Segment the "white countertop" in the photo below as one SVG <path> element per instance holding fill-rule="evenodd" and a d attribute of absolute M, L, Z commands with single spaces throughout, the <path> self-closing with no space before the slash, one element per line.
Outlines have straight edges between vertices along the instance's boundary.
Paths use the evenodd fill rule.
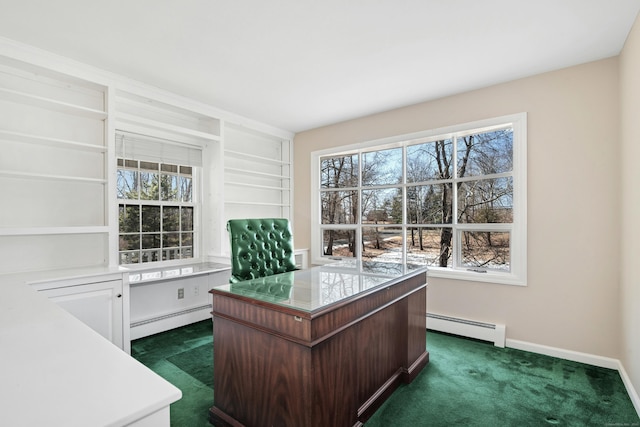
<path fill-rule="evenodd" d="M 4 291 L 0 303 L 0 425 L 13 427 L 46 425 L 55 427 L 124 426 L 165 407 L 181 398 L 180 390 L 131 357 L 22 281 L 16 281 L 0 276 L 0 285 Z"/>
<path fill-rule="evenodd" d="M 50 282 L 58 280 L 64 280 L 66 281 L 78 279 L 83 279 L 96 276 L 105 277 L 111 276 L 116 277 L 121 277 L 126 271 L 119 267 L 87 267 L 81 268 L 58 269 L 15 273 L 10 274 L 0 275 L 0 284 L 4 284 L 5 282 L 24 283 L 31 285 L 37 285 L 44 282 Z"/>
<path fill-rule="evenodd" d="M 169 266 L 146 268 L 121 268 L 123 272 L 128 272 L 129 282 L 132 285 L 151 282 L 167 280 L 192 276 L 207 274 L 231 269 L 231 265 L 227 264 L 209 262 L 203 263 L 194 263 Z"/>

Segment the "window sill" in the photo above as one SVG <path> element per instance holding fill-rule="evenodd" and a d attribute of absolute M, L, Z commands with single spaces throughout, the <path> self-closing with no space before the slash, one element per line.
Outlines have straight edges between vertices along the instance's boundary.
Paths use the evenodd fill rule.
<path fill-rule="evenodd" d="M 515 274 L 511 273 L 502 273 L 489 271 L 483 272 L 457 270 L 435 267 L 429 267 L 428 273 L 428 277 L 440 278 L 454 280 L 459 280 L 509 285 L 522 286 L 526 286 L 526 279 Z"/>
<path fill-rule="evenodd" d="M 485 272 L 480 272 L 460 270 L 455 270 L 448 268 L 432 267 L 428 267 L 428 277 L 475 282 L 482 282 L 502 285 L 527 286 L 525 276 L 524 278 L 512 273 L 502 273 L 489 271 Z M 322 265 L 335 262 L 342 259 L 338 257 L 332 258 L 324 258 L 314 259 L 313 265 Z"/>

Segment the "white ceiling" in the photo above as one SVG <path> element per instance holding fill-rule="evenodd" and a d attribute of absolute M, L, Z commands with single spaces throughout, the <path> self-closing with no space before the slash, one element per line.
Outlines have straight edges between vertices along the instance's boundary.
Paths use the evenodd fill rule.
<path fill-rule="evenodd" d="M 196 99 L 225 110 L 287 130 L 296 132 L 548 71 L 613 56 L 619 54 L 640 7 L 640 0 L 0 0 L 0 35 Z"/>

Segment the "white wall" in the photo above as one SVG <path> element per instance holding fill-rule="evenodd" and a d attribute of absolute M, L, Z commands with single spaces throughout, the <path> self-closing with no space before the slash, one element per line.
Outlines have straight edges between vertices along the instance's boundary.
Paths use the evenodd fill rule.
<path fill-rule="evenodd" d="M 622 149 L 621 154 L 621 245 L 622 256 L 621 263 L 621 291 L 620 300 L 622 324 L 621 359 L 635 389 L 640 391 L 640 277 L 638 273 L 638 259 L 640 255 L 640 189 L 640 168 L 638 164 L 640 156 L 640 17 L 638 17 L 626 43 L 620 58 L 621 128 Z"/>
<path fill-rule="evenodd" d="M 316 150 L 521 112 L 528 112 L 528 286 L 522 287 L 431 278 L 428 294 L 428 312 L 507 324 L 507 338 L 618 359 L 620 353 L 619 280 L 619 173 L 620 161 L 619 124 L 618 57 L 544 74 L 296 134 L 294 142 L 295 164 L 295 234 L 297 247 L 307 247 L 310 242 L 310 153 Z"/>

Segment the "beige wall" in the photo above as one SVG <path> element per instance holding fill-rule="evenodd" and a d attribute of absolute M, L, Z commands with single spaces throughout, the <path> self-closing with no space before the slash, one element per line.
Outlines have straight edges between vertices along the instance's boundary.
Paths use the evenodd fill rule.
<path fill-rule="evenodd" d="M 639 16 L 628 38 L 620 58 L 620 69 L 621 117 L 622 163 L 621 190 L 622 198 L 621 211 L 622 247 L 621 286 L 622 345 L 621 359 L 635 389 L 640 392 L 640 276 L 638 268 L 640 253 L 640 175 L 640 16 Z"/>
<path fill-rule="evenodd" d="M 431 278 L 428 294 L 428 312 L 507 324 L 507 338 L 598 355 L 618 358 L 620 352 L 619 279 L 619 176 L 620 156 L 619 133 L 618 58 L 612 58 L 441 99 L 300 133 L 295 138 L 295 205 L 294 230 L 297 248 L 310 247 L 310 153 L 316 150 L 521 112 L 528 112 L 528 286 L 522 287 Z"/>

